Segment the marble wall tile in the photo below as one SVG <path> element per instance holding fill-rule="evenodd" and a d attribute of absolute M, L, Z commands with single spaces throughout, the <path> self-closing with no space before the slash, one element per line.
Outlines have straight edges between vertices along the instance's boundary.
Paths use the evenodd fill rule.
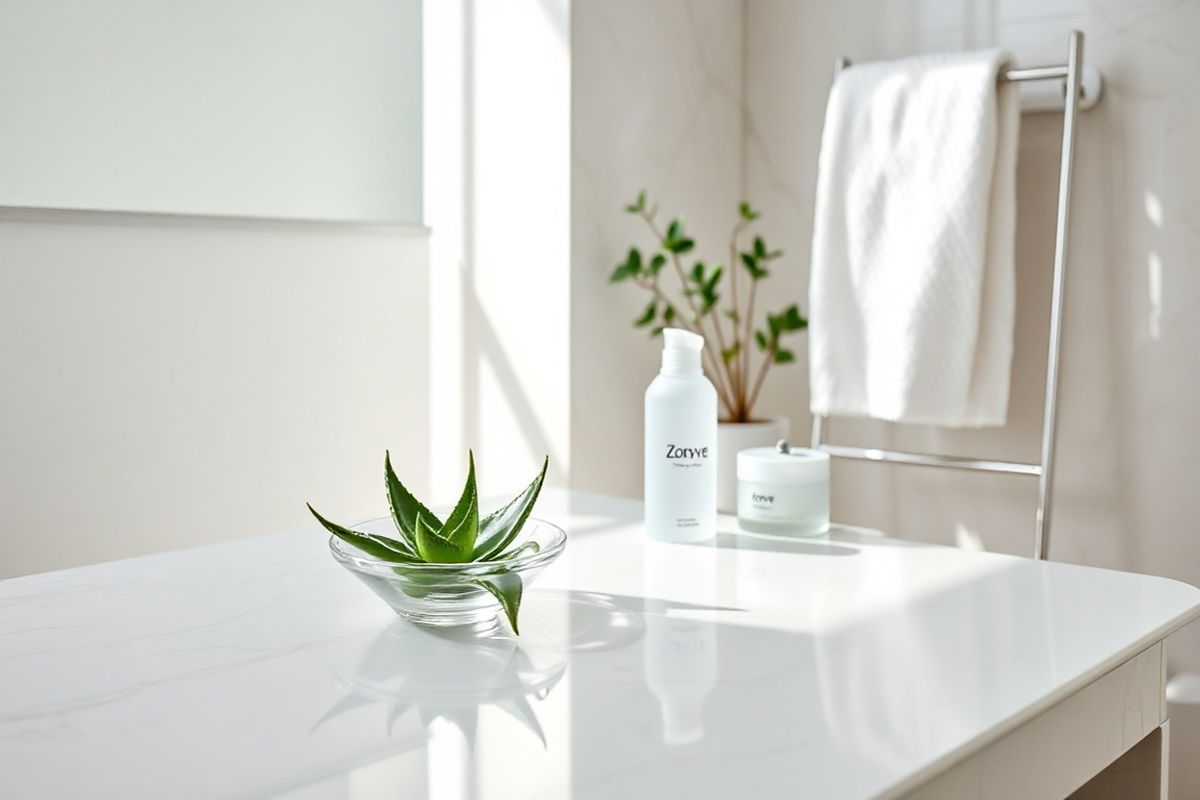
<path fill-rule="evenodd" d="M 575 0 L 572 4 L 572 107 L 571 448 L 575 455 L 570 482 L 575 488 L 641 497 L 643 390 L 657 372 L 661 344 L 630 325 L 649 300 L 632 285 L 609 286 L 607 278 L 632 244 L 644 249 L 654 244 L 643 224 L 621 211 L 643 188 L 658 205 L 664 226 L 673 215 L 683 216 L 697 241 L 697 258 L 722 261 L 729 231 L 736 219 L 741 183 L 743 49 L 742 3 L 725 0 L 674 0 L 648 3 L 635 0 Z"/>

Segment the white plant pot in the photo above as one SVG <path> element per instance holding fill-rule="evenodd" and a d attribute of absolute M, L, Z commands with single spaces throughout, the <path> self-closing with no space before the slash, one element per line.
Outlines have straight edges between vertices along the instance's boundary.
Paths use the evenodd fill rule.
<path fill-rule="evenodd" d="M 717 505 L 719 512 L 736 513 L 737 495 L 736 457 L 739 450 L 754 447 L 774 446 L 780 439 L 788 438 L 790 430 L 789 418 L 780 417 L 767 420 L 742 423 L 718 422 L 717 470 Z"/>

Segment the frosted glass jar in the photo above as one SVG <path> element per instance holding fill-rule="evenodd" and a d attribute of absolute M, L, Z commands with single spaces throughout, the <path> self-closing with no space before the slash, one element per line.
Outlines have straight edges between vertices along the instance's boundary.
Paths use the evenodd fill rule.
<path fill-rule="evenodd" d="M 738 495 L 737 510 L 739 526 L 745 531 L 809 537 L 824 535 L 829 528 L 829 493 L 830 467 L 828 454 L 808 449 L 790 449 L 784 441 L 777 447 L 763 447 L 740 450 L 737 456 Z"/>

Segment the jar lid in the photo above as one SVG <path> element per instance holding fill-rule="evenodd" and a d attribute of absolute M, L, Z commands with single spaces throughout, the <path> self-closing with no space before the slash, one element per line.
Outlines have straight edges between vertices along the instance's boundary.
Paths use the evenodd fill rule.
<path fill-rule="evenodd" d="M 809 482 L 828 479 L 830 458 L 827 453 L 809 449 L 795 448 L 783 453 L 775 447 L 759 447 L 740 450 L 737 454 L 737 479 L 759 482 Z"/>

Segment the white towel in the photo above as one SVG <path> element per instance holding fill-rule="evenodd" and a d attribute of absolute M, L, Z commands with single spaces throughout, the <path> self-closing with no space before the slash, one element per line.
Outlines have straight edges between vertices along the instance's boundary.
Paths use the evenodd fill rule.
<path fill-rule="evenodd" d="M 825 415 L 848 415 L 958 427 L 1002 425 L 1006 418 L 1013 339 L 1014 287 L 1015 185 L 1019 113 L 1015 85 L 996 82 L 1007 55 L 997 50 L 855 65 L 839 73 L 829 98 L 819 161 L 810 288 L 810 379 L 812 412 Z"/>

